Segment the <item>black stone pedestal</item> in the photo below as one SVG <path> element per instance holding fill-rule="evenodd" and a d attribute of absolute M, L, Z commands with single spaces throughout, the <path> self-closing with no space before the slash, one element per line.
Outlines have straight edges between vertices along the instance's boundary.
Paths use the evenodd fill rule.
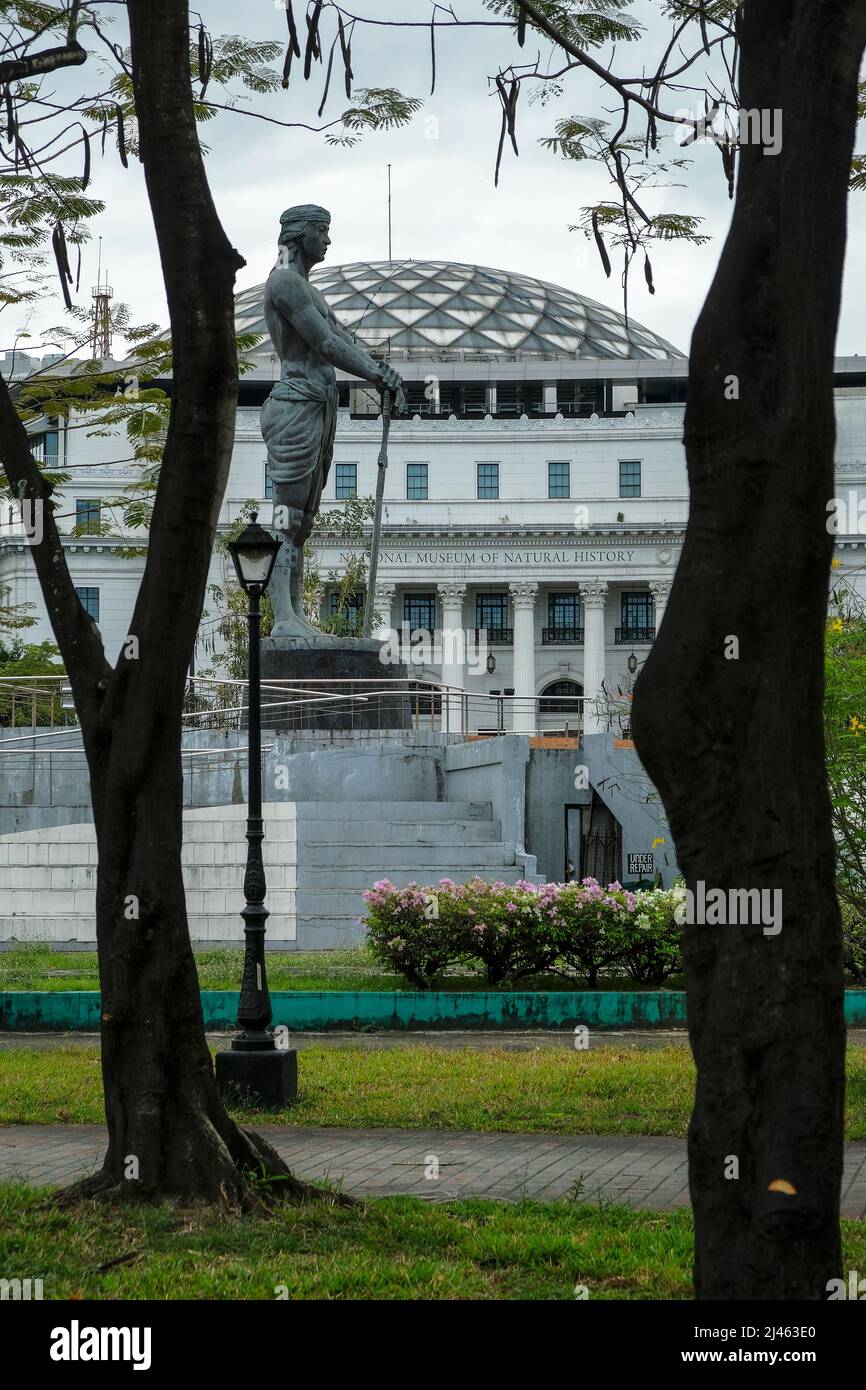
<path fill-rule="evenodd" d="M 297 1098 L 297 1050 L 275 1048 L 259 1050 L 228 1050 L 217 1053 L 215 1061 L 215 1076 L 218 1090 L 222 1096 L 236 1100 L 242 1097 L 263 1108 L 280 1108 Z"/>
<path fill-rule="evenodd" d="M 405 665 L 380 660 L 384 643 L 371 639 L 336 638 L 324 636 L 310 639 L 264 639 L 261 644 L 262 708 L 262 729 L 283 733 L 312 731 L 399 730 L 412 728 L 413 698 Z M 290 682 L 291 689 L 268 687 L 268 681 Z"/>

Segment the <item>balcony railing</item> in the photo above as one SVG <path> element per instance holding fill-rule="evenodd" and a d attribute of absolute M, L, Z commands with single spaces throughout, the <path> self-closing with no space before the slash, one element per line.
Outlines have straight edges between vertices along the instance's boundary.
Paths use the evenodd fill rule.
<path fill-rule="evenodd" d="M 615 629 L 615 645 L 651 644 L 655 638 L 655 627 L 623 627 Z"/>
<path fill-rule="evenodd" d="M 486 629 L 475 629 L 475 637 L 476 643 L 486 639 L 487 646 L 513 646 L 513 629 L 502 627 L 490 627 Z"/>
<path fill-rule="evenodd" d="M 584 645 L 584 627 L 551 627 L 542 629 L 542 645 Z"/>

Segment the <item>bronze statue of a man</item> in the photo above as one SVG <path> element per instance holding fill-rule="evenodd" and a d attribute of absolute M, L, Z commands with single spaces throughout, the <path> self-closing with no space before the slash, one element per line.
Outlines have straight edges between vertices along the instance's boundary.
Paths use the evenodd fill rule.
<path fill-rule="evenodd" d="M 329 244 L 330 213 L 316 205 L 291 208 L 282 214 L 278 262 L 266 282 L 264 303 L 265 320 L 275 349 L 282 363 L 281 377 L 262 408 L 261 427 L 268 452 L 268 471 L 273 484 L 275 527 L 285 537 L 270 588 L 275 620 L 272 638 L 308 638 L 322 635 L 303 616 L 303 547 L 312 530 L 332 461 L 336 423 L 337 393 L 335 366 L 394 394 L 396 410 L 406 409 L 403 384 L 399 374 L 386 364 L 379 364 L 354 342 L 338 322 L 321 292 L 309 282 L 309 271 L 325 258 Z"/>

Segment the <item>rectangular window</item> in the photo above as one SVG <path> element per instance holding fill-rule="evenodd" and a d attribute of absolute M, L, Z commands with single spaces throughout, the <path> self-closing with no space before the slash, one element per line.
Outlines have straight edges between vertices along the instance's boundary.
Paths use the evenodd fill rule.
<path fill-rule="evenodd" d="M 341 610 L 340 603 L 340 597 L 338 593 L 332 592 L 329 599 L 331 617 L 336 617 L 340 611 L 342 612 L 348 629 L 353 630 L 361 627 L 363 621 L 364 593 L 355 593 L 349 596 L 344 602 Z"/>
<path fill-rule="evenodd" d="M 421 631 L 434 632 L 436 623 L 436 594 L 414 593 L 406 593 L 404 597 L 404 621 L 409 624 L 410 631 Z"/>
<path fill-rule="evenodd" d="M 478 462 L 477 467 L 477 499 L 494 500 L 499 499 L 499 464 L 495 462 Z"/>
<path fill-rule="evenodd" d="M 621 597 L 621 620 L 623 629 L 631 631 L 654 632 L 654 606 L 652 593 L 647 592 L 624 592 Z"/>
<path fill-rule="evenodd" d="M 407 500 L 428 500 L 428 463 L 407 463 Z"/>
<path fill-rule="evenodd" d="M 487 629 L 490 633 L 507 629 L 508 623 L 508 593 L 477 593 L 476 598 L 476 628 L 481 629 Z"/>
<path fill-rule="evenodd" d="M 89 534 L 98 534 L 101 521 L 101 502 L 97 499 L 79 499 L 75 501 L 76 513 L 76 526 Z"/>
<path fill-rule="evenodd" d="M 576 592 L 568 593 L 549 593 L 548 612 L 548 627 L 555 629 L 573 630 L 582 628 L 583 624 L 580 599 L 580 595 Z"/>
<path fill-rule="evenodd" d="M 354 463 L 337 463 L 336 468 L 336 500 L 343 500 L 357 496 L 357 471 L 358 465 Z"/>
<path fill-rule="evenodd" d="M 273 488 L 273 482 L 270 476 L 267 464 L 265 464 L 264 486 L 263 495 L 264 500 L 272 500 L 274 495 Z"/>
<path fill-rule="evenodd" d="M 619 494 L 621 498 L 641 496 L 641 461 L 619 461 Z"/>
<path fill-rule="evenodd" d="M 570 498 L 570 466 L 569 462 L 554 461 L 556 462 L 548 462 L 548 498 Z"/>
<path fill-rule="evenodd" d="M 76 592 L 87 614 L 98 624 L 100 617 L 100 590 L 96 587 L 76 587 Z"/>

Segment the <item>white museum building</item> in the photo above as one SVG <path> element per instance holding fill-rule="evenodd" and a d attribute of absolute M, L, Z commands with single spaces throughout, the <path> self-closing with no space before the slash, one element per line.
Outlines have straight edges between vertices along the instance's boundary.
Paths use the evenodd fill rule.
<path fill-rule="evenodd" d="M 562 727 L 577 696 L 587 696 L 585 733 L 601 730 L 600 692 L 622 686 L 647 655 L 664 612 L 688 519 L 688 489 L 682 436 L 688 360 L 676 347 L 619 312 L 539 279 L 476 266 L 412 260 L 319 267 L 312 276 L 344 326 L 375 355 L 387 354 L 408 385 L 409 414 L 392 421 L 376 594 L 379 635 L 398 634 L 412 676 L 492 697 L 471 705 L 478 728 L 494 725 L 524 733 Z M 35 429 L 35 452 L 71 475 L 59 509 L 72 576 L 114 660 L 126 635 L 144 560 L 128 556 L 129 536 L 105 527 L 107 504 L 137 477 L 122 427 L 114 437 L 99 437 L 48 419 Z M 267 526 L 271 511 L 258 413 L 280 370 L 264 325 L 261 284 L 237 296 L 237 328 L 263 334 L 251 372 L 241 377 L 234 452 L 220 524 L 231 525 L 249 499 L 261 500 L 260 520 Z M 847 503 L 837 541 L 836 581 L 859 586 L 866 536 L 858 517 L 859 496 L 866 487 L 866 359 L 837 359 L 837 494 Z M 338 372 L 340 406 L 334 460 L 324 493 L 323 512 L 331 515 L 347 497 L 374 495 L 382 428 L 376 392 Z M 6 604 L 32 603 L 40 622 L 22 636 L 34 642 L 51 636 L 17 508 L 4 503 L 0 528 L 0 594 Z M 335 600 L 327 581 L 344 569 L 346 545 L 336 527 L 324 524 L 314 537 L 314 557 L 323 579 L 323 614 Z M 443 640 L 458 631 L 463 642 Z"/>

